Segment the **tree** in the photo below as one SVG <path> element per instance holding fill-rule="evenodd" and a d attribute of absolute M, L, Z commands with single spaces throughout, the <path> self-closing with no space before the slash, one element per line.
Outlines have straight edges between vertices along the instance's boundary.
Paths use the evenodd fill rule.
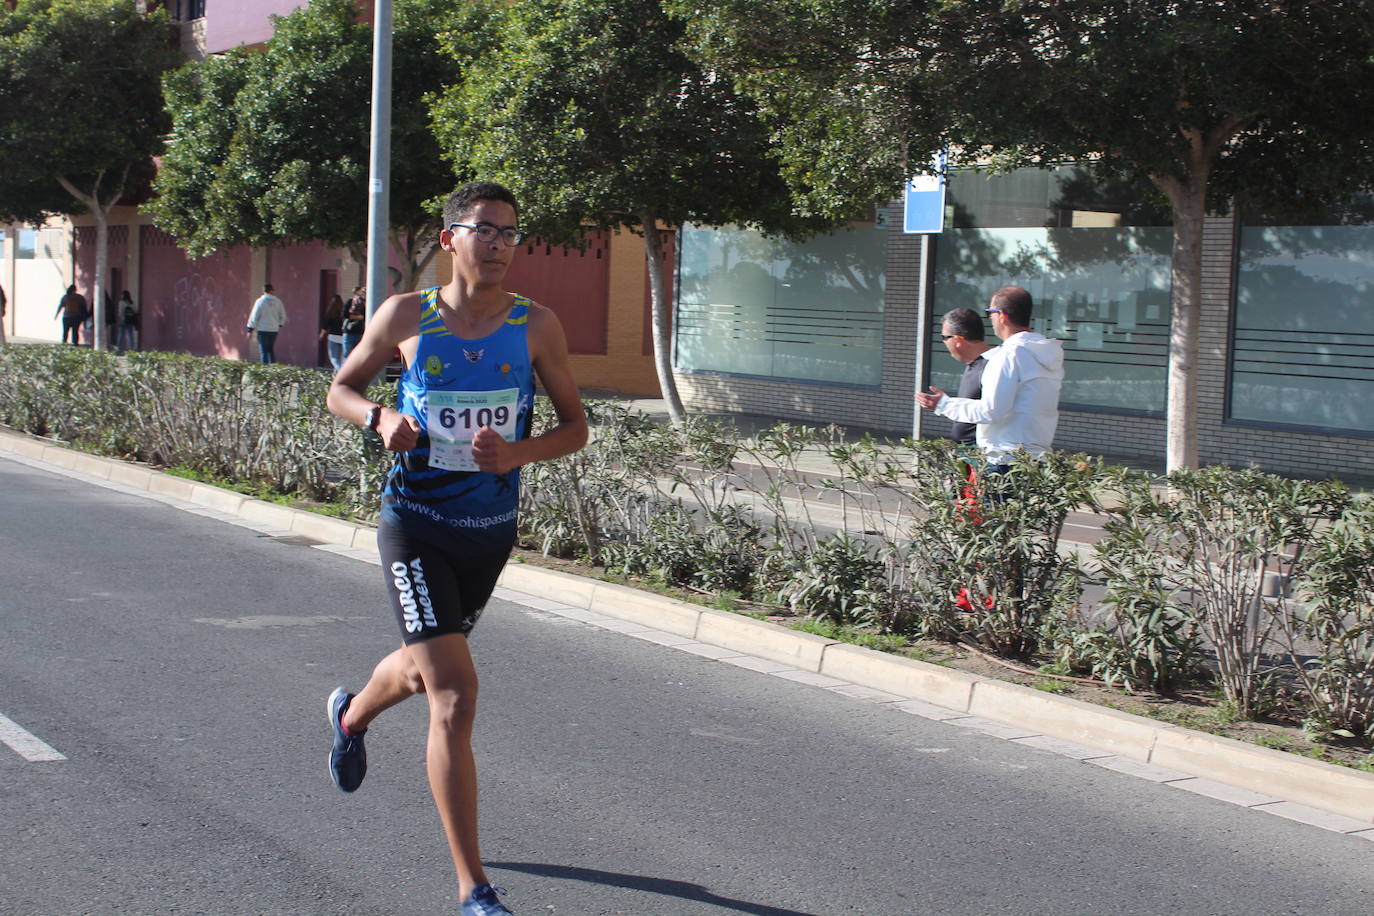
<path fill-rule="evenodd" d="M 655 360 L 660 387 L 674 422 L 685 418 L 670 365 L 671 306 L 663 264 L 664 227 L 690 223 L 749 225 L 774 234 L 801 234 L 835 226 L 839 219 L 803 219 L 792 214 L 787 189 L 754 105 L 735 91 L 728 81 L 694 63 L 678 49 L 684 27 L 667 16 L 660 0 L 517 0 L 490 3 L 504 43 L 467 62 L 463 81 L 438 94 L 432 107 L 434 129 L 457 172 L 502 180 L 519 196 L 526 226 L 551 241 L 576 244 L 588 230 L 626 228 L 643 235 L 649 272 Z"/>
<path fill-rule="evenodd" d="M 96 347 L 107 349 L 105 311 L 108 242 L 107 221 L 111 208 L 145 185 L 151 170 L 151 157 L 160 152 L 166 127 L 160 89 L 161 75 L 180 61 L 164 12 L 143 13 L 132 0 L 21 0 L 13 11 L 0 7 L 0 219 L 35 223 L 54 215 L 92 214 L 96 228 L 96 275 L 94 293 Z"/>
<path fill-rule="evenodd" d="M 804 205 L 821 214 L 854 197 L 894 194 L 912 167 L 947 145 L 966 162 L 981 160 L 1004 166 L 1081 163 L 1101 177 L 1146 179 L 1169 200 L 1174 228 L 1167 451 L 1169 469 L 1197 466 L 1196 393 L 1203 217 L 1227 209 L 1235 199 L 1278 205 L 1299 200 L 1325 201 L 1368 184 L 1374 172 L 1374 120 L 1364 115 L 1374 104 L 1374 6 L 1363 0 L 1051 0 L 725 0 L 698 14 L 696 4 L 678 2 L 706 59 L 730 71 L 785 128 L 777 133 L 788 175 L 802 190 Z"/>
<path fill-rule="evenodd" d="M 157 222 L 195 256 L 237 244 L 265 246 L 287 241 L 321 240 L 335 247 L 348 247 L 360 262 L 367 230 L 372 35 L 354 0 L 316 0 L 285 17 L 274 17 L 274 36 L 261 51 L 236 51 L 185 67 L 166 79 L 166 94 L 173 125 L 172 138 L 155 184 L 159 197 L 148 206 Z M 430 128 L 422 95 L 458 78 L 460 63 L 438 50 L 436 31 L 446 23 L 469 24 L 469 14 L 448 12 L 454 5 L 443 0 L 397 0 L 393 33 L 393 106 L 389 238 L 404 267 L 401 286 L 409 290 L 436 253 L 439 217 L 433 200 L 451 189 L 452 181 Z"/>

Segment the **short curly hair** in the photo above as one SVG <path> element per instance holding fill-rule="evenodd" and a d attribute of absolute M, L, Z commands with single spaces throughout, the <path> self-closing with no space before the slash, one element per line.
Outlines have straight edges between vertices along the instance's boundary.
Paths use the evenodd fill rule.
<path fill-rule="evenodd" d="M 499 183 L 488 181 L 476 181 L 464 185 L 450 194 L 445 203 L 443 210 L 444 226 L 448 227 L 455 223 L 462 222 L 469 218 L 475 205 L 482 201 L 499 201 L 507 203 L 514 209 L 518 217 L 520 208 L 514 195 L 509 189 Z"/>

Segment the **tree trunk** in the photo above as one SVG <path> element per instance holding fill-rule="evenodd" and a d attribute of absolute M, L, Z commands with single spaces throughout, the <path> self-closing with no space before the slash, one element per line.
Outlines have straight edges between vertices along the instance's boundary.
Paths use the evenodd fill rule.
<path fill-rule="evenodd" d="M 111 343 L 108 339 L 106 314 L 107 308 L 105 285 L 108 265 L 108 211 L 97 205 L 93 210 L 96 226 L 96 259 L 92 309 L 94 317 L 94 338 L 93 349 L 106 350 L 111 349 Z"/>
<path fill-rule="evenodd" d="M 1155 178 L 1155 182 L 1171 201 L 1174 225 L 1167 409 L 1166 467 L 1169 472 L 1199 466 L 1197 427 L 1198 419 L 1197 376 L 1201 305 L 1202 234 L 1205 214 L 1206 178 L 1188 180 Z"/>
<path fill-rule="evenodd" d="M 357 268 L 357 272 L 352 279 L 351 286 L 359 286 L 365 284 L 367 275 L 367 254 L 365 245 L 361 243 L 350 243 L 347 247 L 351 258 Z"/>
<path fill-rule="evenodd" d="M 91 312 L 93 319 L 93 349 L 109 350 L 112 342 L 108 340 L 106 321 L 105 287 L 108 264 L 108 216 L 121 197 L 130 166 L 126 165 L 116 187 L 106 203 L 100 200 L 100 185 L 105 172 L 98 173 L 91 193 L 87 194 L 78 189 L 64 176 L 57 176 L 58 183 L 84 205 L 93 215 L 96 226 L 96 259 L 94 287 L 92 291 Z"/>
<path fill-rule="evenodd" d="M 421 276 L 439 249 L 437 237 L 438 233 L 432 224 L 426 223 L 418 228 L 402 231 L 394 228 L 388 231 L 391 244 L 398 255 L 402 265 L 402 275 L 397 292 L 410 292 L 417 288 Z"/>
<path fill-rule="evenodd" d="M 679 426 L 685 421 L 685 413 L 672 371 L 671 357 L 672 323 L 664 272 L 662 235 L 657 225 L 657 219 L 652 210 L 646 209 L 638 214 L 642 224 L 650 285 L 653 345 L 656 371 L 663 397 L 672 423 Z"/>

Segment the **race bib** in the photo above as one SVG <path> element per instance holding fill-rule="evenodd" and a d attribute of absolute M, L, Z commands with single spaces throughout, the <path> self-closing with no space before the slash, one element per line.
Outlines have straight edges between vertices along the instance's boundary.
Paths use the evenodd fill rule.
<path fill-rule="evenodd" d="M 500 390 L 468 392 L 458 391 L 428 391 L 426 423 L 430 439 L 429 466 L 454 471 L 478 471 L 472 454 L 472 438 L 481 427 L 489 426 L 507 441 L 515 441 L 519 393 L 518 387 Z"/>

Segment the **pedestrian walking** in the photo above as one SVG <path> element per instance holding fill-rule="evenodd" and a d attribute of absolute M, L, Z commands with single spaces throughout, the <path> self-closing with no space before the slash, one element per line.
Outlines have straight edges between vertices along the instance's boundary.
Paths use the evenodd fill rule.
<path fill-rule="evenodd" d="M 366 288 L 361 286 L 355 288 L 353 296 L 348 301 L 342 326 L 343 342 L 343 357 L 345 361 L 361 341 L 365 332 L 366 322 Z"/>
<path fill-rule="evenodd" d="M 987 310 L 994 332 L 1004 343 L 986 353 L 979 398 L 951 397 L 934 386 L 916 396 L 921 406 L 956 421 L 976 424 L 976 442 L 983 451 L 989 473 L 1006 473 L 1016 453 L 1023 450 L 1034 457 L 1050 451 L 1058 421 L 1058 399 L 1064 375 L 1062 344 L 1029 329 L 1033 304 L 1030 293 L 1021 287 L 1007 286 L 994 293 Z"/>
<path fill-rule="evenodd" d="M 120 317 L 117 344 L 118 352 L 124 352 L 128 349 L 138 349 L 137 335 L 139 320 L 139 312 L 132 298 L 129 290 L 123 290 L 118 308 Z"/>
<path fill-rule="evenodd" d="M 992 347 L 986 342 L 983 317 L 970 308 L 955 308 L 944 314 L 941 324 L 941 337 L 950 355 L 965 365 L 964 371 L 960 379 L 957 397 L 976 401 L 981 398 L 983 372 L 986 365 L 985 355 Z M 973 490 L 976 484 L 976 460 L 961 461 L 962 472 L 959 480 L 951 483 L 955 498 L 967 503 L 973 499 Z M 971 454 L 976 450 L 976 424 L 955 421 L 952 425 L 950 438 L 961 446 L 960 453 Z"/>
<path fill-rule="evenodd" d="M 62 318 L 62 343 L 66 343 L 70 332 L 70 341 L 72 345 L 79 345 L 80 330 L 87 317 L 88 309 L 85 297 L 78 293 L 74 284 L 68 287 L 66 292 L 60 300 L 54 318 L 60 314 Z"/>
<path fill-rule="evenodd" d="M 509 190 L 493 182 L 476 182 L 460 188 L 446 201 L 439 244 L 450 256 L 453 277 L 446 286 L 391 296 L 375 311 L 362 339 L 329 388 L 328 407 L 335 415 L 376 432 L 398 458 L 384 486 L 378 541 L 386 593 L 401 630 L 402 646 L 382 659 L 356 696 L 340 686 L 326 701 L 332 740 L 330 776 L 341 791 L 356 791 L 367 773 L 364 735 L 379 713 L 417 693 L 425 694 L 429 708 L 427 759 L 430 787 L 448 840 L 464 916 L 510 914 L 485 876 L 478 845 L 477 780 L 471 744 L 478 680 L 468 640 L 515 542 L 520 467 L 570 454 L 585 445 L 588 425 L 570 367 L 565 334 L 555 313 L 525 297 L 502 290 L 502 283 L 523 235 L 517 227 L 518 204 Z M 372 403 L 365 391 L 399 348 L 405 365 L 395 406 Z M 536 374 L 553 404 L 558 424 L 538 436 L 529 436 Z"/>
<path fill-rule="evenodd" d="M 320 338 L 326 342 L 326 352 L 334 373 L 341 368 L 344 358 L 344 340 L 343 336 L 344 302 L 340 295 L 334 294 L 327 306 L 321 320 Z"/>
<path fill-rule="evenodd" d="M 255 302 L 246 326 L 247 330 L 250 334 L 256 332 L 261 364 L 271 364 L 276 362 L 274 349 L 277 335 L 288 319 L 283 301 L 274 295 L 274 288 L 270 283 L 264 285 L 264 292 Z"/>
<path fill-rule="evenodd" d="M 108 290 L 103 293 L 104 313 L 104 319 L 106 331 L 104 341 L 106 348 L 114 345 L 117 337 L 119 322 L 119 311 Z"/>
<path fill-rule="evenodd" d="M 994 293 L 985 312 L 1002 344 L 986 352 L 980 398 L 951 397 L 936 387 L 915 395 L 920 406 L 956 421 L 976 424 L 975 438 L 984 462 L 983 497 L 994 502 L 1004 502 L 1011 494 L 1007 475 L 1018 452 L 1038 458 L 1051 450 L 1058 419 L 1058 402 L 1064 375 L 1064 357 L 1061 343 L 1030 330 L 1033 301 L 1030 293 L 1021 287 L 1007 286 Z"/>

